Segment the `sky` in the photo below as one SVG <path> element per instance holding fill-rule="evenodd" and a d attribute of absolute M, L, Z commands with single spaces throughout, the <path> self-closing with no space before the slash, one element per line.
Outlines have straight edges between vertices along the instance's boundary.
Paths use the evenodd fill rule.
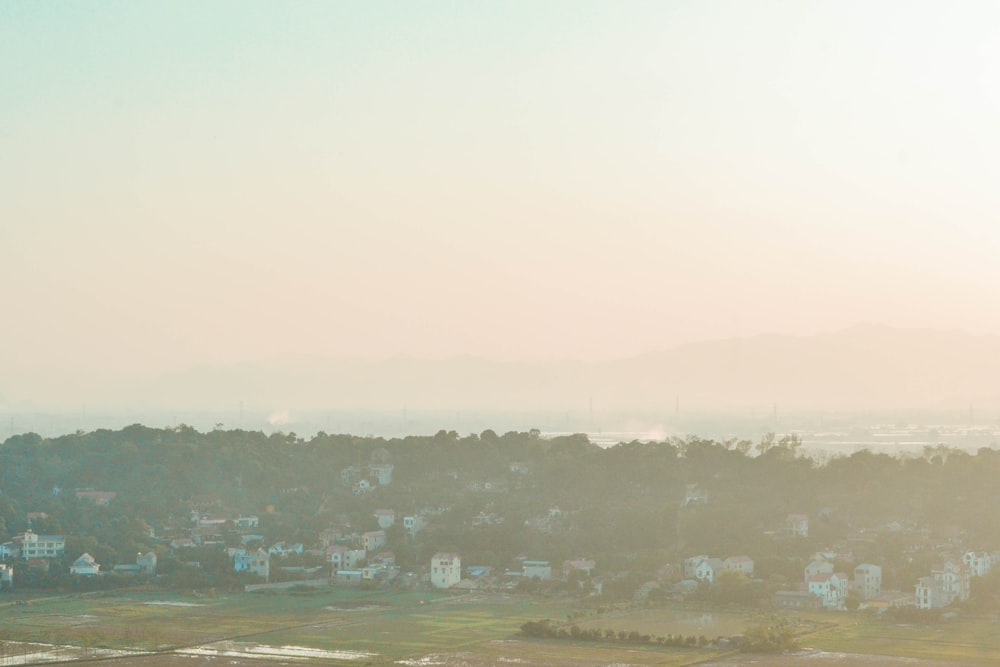
<path fill-rule="evenodd" d="M 162 371 L 291 355 L 380 358 L 401 354 L 432 358 L 472 355 L 501 360 L 616 359 L 696 340 L 774 333 L 809 335 L 867 322 L 1000 334 L 1000 223 L 1000 5 L 993 2 L 848 1 L 548 2 L 7 2 L 0 11 L 0 362 L 81 370 Z"/>

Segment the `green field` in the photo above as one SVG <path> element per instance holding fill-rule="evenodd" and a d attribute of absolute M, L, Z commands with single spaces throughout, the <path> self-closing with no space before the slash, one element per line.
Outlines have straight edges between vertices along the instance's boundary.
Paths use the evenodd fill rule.
<path fill-rule="evenodd" d="M 822 630 L 803 638 L 803 643 L 827 651 L 899 656 L 934 661 L 966 662 L 976 664 L 997 664 L 1000 660 L 1000 624 L 994 621 L 975 619 L 965 619 L 934 625 L 911 625 L 887 623 L 861 617 L 831 615 L 826 619 L 837 621 L 836 625 Z"/>
<path fill-rule="evenodd" d="M 98 657 L 97 649 L 158 650 L 192 648 L 196 650 L 254 650 L 262 646 L 295 647 L 337 652 L 364 652 L 369 656 L 322 661 L 326 664 L 382 664 L 430 657 L 435 664 L 487 665 L 510 661 L 526 665 L 688 665 L 724 657 L 725 651 L 595 642 L 526 639 L 518 634 L 521 623 L 548 618 L 562 623 L 573 610 L 571 600 L 537 600 L 522 596 L 321 589 L 304 594 L 292 591 L 214 596 L 181 596 L 152 590 L 34 598 L 23 604 L 0 602 L 0 657 L 30 650 L 20 642 L 80 646 L 80 657 Z M 1000 638 L 996 624 L 987 620 L 959 620 L 934 626 L 894 625 L 859 615 L 814 613 L 797 617 L 802 645 L 837 653 L 914 658 L 936 663 L 995 664 L 1000 658 Z M 659 636 L 670 634 L 715 636 L 739 634 L 755 618 L 747 614 L 660 608 L 635 608 L 588 615 L 575 621 L 580 627 L 632 631 Z M 124 660 L 129 665 L 182 664 L 195 658 L 164 655 Z M 747 656 L 734 654 L 718 664 L 740 664 Z M 233 664 L 267 662 L 237 657 Z"/>
<path fill-rule="evenodd" d="M 374 654 L 379 661 L 419 658 L 426 655 L 459 656 L 465 664 L 491 664 L 508 657 L 534 664 L 606 664 L 616 662 L 636 664 L 684 665 L 718 654 L 694 649 L 682 650 L 609 644 L 577 644 L 565 641 L 532 641 L 518 637 L 520 624 L 541 618 L 564 619 L 571 610 L 571 601 L 541 601 L 513 595 L 455 595 L 426 592 L 390 592 L 338 589 L 301 594 L 290 592 L 194 597 L 171 595 L 158 592 L 139 592 L 40 598 L 25 604 L 0 604 L 0 616 L 6 640 L 100 648 L 151 650 L 190 647 L 235 640 L 239 645 L 295 646 L 330 651 L 358 651 Z"/>

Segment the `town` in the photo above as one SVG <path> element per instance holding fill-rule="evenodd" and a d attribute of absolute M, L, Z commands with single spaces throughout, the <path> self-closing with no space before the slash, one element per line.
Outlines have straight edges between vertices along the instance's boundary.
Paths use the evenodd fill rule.
<path fill-rule="evenodd" d="M 864 451 L 818 464 L 802 455 L 799 438 L 769 436 L 759 443 L 688 440 L 596 447 L 583 436 L 544 439 L 537 432 L 459 436 L 454 432 L 392 440 L 320 434 L 307 442 L 290 435 L 136 427 L 45 439 L 29 434 L 8 439 L 3 445 L 7 460 L 0 514 L 9 536 L 0 547 L 0 583 L 8 590 L 97 590 L 149 583 L 179 590 L 214 589 L 254 591 L 302 586 L 503 591 L 659 604 L 689 601 L 769 609 L 932 613 L 996 607 L 998 551 L 991 549 L 996 529 L 974 513 L 945 511 L 988 503 L 995 494 L 988 475 L 1000 462 L 990 449 L 973 455 L 940 447 L 907 458 Z M 173 460 L 169 472 L 155 462 Z"/>

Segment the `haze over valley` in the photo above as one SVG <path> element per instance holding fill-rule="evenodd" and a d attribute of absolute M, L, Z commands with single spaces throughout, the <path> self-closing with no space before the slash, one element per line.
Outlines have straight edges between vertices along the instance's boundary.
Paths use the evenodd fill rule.
<path fill-rule="evenodd" d="M 1000 261 L 1000 3 L 984 0 L 475 0 L 211 0 L 64 2 L 0 0 L 0 663 L 0 667 L 79 661 L 128 667 L 313 665 L 562 667 L 827 664 L 1000 665 Z"/>

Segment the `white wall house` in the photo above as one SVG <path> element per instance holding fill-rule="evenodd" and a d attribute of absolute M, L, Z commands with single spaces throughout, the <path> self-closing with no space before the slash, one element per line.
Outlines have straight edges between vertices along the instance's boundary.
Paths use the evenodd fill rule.
<path fill-rule="evenodd" d="M 804 580 L 807 584 L 812 577 L 823 574 L 832 574 L 834 571 L 834 564 L 826 560 L 814 559 L 804 568 Z"/>
<path fill-rule="evenodd" d="M 379 526 L 379 528 L 384 530 L 392 527 L 395 522 L 395 512 L 390 509 L 375 509 L 374 514 Z"/>
<path fill-rule="evenodd" d="M 931 576 L 922 578 L 918 581 L 915 592 L 917 607 L 923 609 L 931 609 L 943 607 L 951 604 L 956 601 L 963 601 L 968 600 L 970 592 L 970 576 L 969 569 L 960 560 L 950 559 L 932 570 Z"/>
<path fill-rule="evenodd" d="M 727 557 L 723 562 L 723 569 L 727 571 L 736 571 L 741 573 L 748 577 L 752 576 L 754 571 L 754 562 L 749 556 L 743 555 Z"/>
<path fill-rule="evenodd" d="M 426 526 L 428 522 L 426 517 L 422 515 L 414 515 L 412 516 L 404 516 L 403 521 L 403 527 L 407 537 L 412 538 L 421 530 Z"/>
<path fill-rule="evenodd" d="M 367 552 L 363 549 L 356 549 L 341 545 L 331 545 L 327 550 L 328 559 L 334 572 L 340 569 L 354 570 L 359 568 L 361 564 L 366 560 Z"/>
<path fill-rule="evenodd" d="M 541 580 L 550 580 L 552 575 L 552 569 L 549 561 L 543 561 L 525 560 L 523 563 L 523 576 L 526 578 L 533 578 Z"/>
<path fill-rule="evenodd" d="M 238 572 L 248 572 L 266 579 L 269 577 L 269 567 L 270 555 L 268 551 L 262 548 L 251 551 L 247 551 L 242 549 L 237 549 L 233 551 L 234 566 L 234 570 Z"/>
<path fill-rule="evenodd" d="M 443 589 L 448 588 L 457 583 L 461 580 L 461 561 L 459 555 L 453 553 L 439 552 L 434 555 L 431 560 L 431 582 L 434 587 Z"/>
<path fill-rule="evenodd" d="M 100 570 L 100 566 L 89 553 L 83 553 L 70 567 L 70 572 L 77 575 L 92 576 L 98 574 Z"/>
<path fill-rule="evenodd" d="M 963 563 L 969 571 L 970 576 L 985 576 L 993 567 L 998 561 L 999 552 L 983 552 L 977 553 L 973 551 L 968 551 L 963 554 L 962 559 Z"/>
<path fill-rule="evenodd" d="M 882 572 L 881 567 L 873 564 L 861 564 L 854 569 L 854 590 L 863 600 L 870 600 L 881 595 Z"/>
<path fill-rule="evenodd" d="M 815 575 L 808 581 L 808 591 L 821 599 L 824 608 L 843 609 L 848 592 L 848 580 L 845 574 L 837 573 Z"/>
<path fill-rule="evenodd" d="M 790 536 L 797 537 L 808 537 L 809 520 L 807 515 L 803 514 L 789 514 L 786 519 L 785 526 L 786 531 Z"/>
<path fill-rule="evenodd" d="M 57 558 L 63 556 L 65 549 L 65 537 L 60 535 L 39 535 L 30 530 L 13 538 L 13 550 L 21 559 Z"/>

